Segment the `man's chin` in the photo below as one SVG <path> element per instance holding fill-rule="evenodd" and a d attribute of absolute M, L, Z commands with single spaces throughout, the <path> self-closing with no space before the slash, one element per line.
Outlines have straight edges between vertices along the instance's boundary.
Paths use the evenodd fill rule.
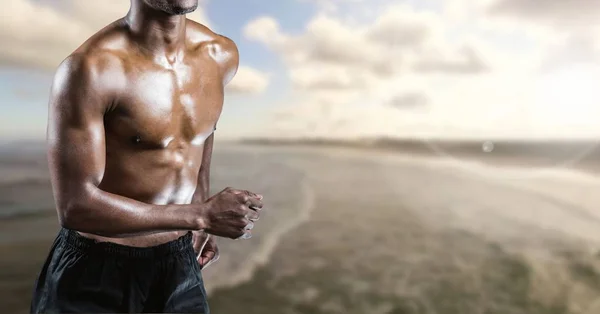
<path fill-rule="evenodd" d="M 184 15 L 192 13 L 197 10 L 198 5 L 194 7 L 186 8 L 174 8 L 171 10 L 170 11 L 172 12 L 165 12 L 172 15 Z"/>
<path fill-rule="evenodd" d="M 199 0 L 144 0 L 147 5 L 156 10 L 161 11 L 169 15 L 183 15 L 188 14 L 193 12 L 198 9 L 199 4 Z"/>

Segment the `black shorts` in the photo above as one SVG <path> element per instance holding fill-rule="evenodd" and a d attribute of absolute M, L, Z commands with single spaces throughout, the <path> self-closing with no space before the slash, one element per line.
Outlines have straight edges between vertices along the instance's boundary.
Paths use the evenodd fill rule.
<path fill-rule="evenodd" d="M 62 229 L 56 239 L 36 283 L 31 306 L 31 313 L 138 313 L 142 312 L 163 313 L 209 313 L 206 294 L 200 269 L 193 250 L 191 232 L 176 240 L 157 246 L 145 248 L 138 248 L 97 241 L 81 236 L 73 230 Z"/>

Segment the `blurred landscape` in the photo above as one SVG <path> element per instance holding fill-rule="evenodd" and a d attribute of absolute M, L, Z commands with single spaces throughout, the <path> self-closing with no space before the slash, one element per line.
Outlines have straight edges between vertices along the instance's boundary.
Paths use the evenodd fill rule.
<path fill-rule="evenodd" d="M 235 77 L 227 84 L 211 170 L 211 193 L 229 186 L 264 194 L 265 208 L 249 242 L 218 239 L 222 258 L 203 272 L 213 314 L 600 314 L 600 88 L 600 1 L 476 0 L 386 0 L 381 1 L 297 0 L 266 1 L 199 0 L 197 10 L 186 16 L 235 41 L 241 60 Z M 27 314 L 33 285 L 58 230 L 43 140 L 48 122 L 48 96 L 56 67 L 89 37 L 129 12 L 130 0 L 13 0 L 0 14 L 0 250 L 0 308 L 2 313 Z"/>
<path fill-rule="evenodd" d="M 239 142 L 217 142 L 213 160 L 212 193 L 230 185 L 265 194 L 266 209 L 250 241 L 219 240 L 223 257 L 204 272 L 213 313 L 437 313 L 441 314 L 498 313 L 600 313 L 600 221 L 597 168 L 598 148 L 593 142 L 568 143 L 504 142 L 483 143 L 479 142 L 426 142 L 393 140 L 341 142 L 319 140 L 285 141 L 250 139 Z M 27 313 L 33 281 L 58 230 L 49 182 L 43 144 L 39 142 L 16 142 L 0 145 L 0 255 L 0 305 L 6 313 Z"/>
<path fill-rule="evenodd" d="M 574 167 L 589 170 L 597 170 L 596 166 L 600 160 L 600 140 L 526 140 L 495 140 L 491 141 L 471 140 L 405 139 L 378 137 L 374 138 L 330 139 L 320 138 L 281 139 L 267 138 L 248 138 L 237 141 L 239 143 L 269 146 L 296 146 L 300 145 L 315 146 L 355 148 L 402 153 L 420 157 L 429 156 L 471 160 L 476 161 L 492 161 L 496 164 L 501 163 L 530 166 L 538 168 L 559 167 Z"/>

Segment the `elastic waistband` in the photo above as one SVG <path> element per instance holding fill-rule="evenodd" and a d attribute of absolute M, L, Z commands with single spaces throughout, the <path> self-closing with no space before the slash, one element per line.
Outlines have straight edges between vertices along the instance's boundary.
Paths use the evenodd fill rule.
<path fill-rule="evenodd" d="M 148 258 L 166 256 L 181 252 L 187 250 L 193 250 L 192 243 L 192 233 L 189 232 L 175 240 L 162 244 L 150 247 L 135 247 L 118 244 L 110 242 L 100 242 L 83 236 L 73 230 L 62 228 L 59 235 L 67 244 L 78 250 L 87 252 L 91 250 L 98 251 L 108 254 L 129 257 Z"/>

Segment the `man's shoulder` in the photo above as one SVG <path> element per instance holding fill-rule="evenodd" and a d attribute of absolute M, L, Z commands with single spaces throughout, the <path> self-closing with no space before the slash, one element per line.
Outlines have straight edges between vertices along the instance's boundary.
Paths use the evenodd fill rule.
<path fill-rule="evenodd" d="M 72 83 L 94 85 L 96 89 L 106 84 L 108 80 L 104 79 L 111 76 L 113 83 L 118 82 L 119 74 L 124 73 L 124 64 L 127 58 L 127 47 L 129 44 L 127 38 L 118 24 L 113 23 L 92 36 L 62 61 L 57 70 L 55 75 L 57 79 L 69 81 L 74 81 Z"/>
<path fill-rule="evenodd" d="M 94 94 L 98 96 L 103 95 L 112 95 L 114 91 L 121 89 L 125 82 L 125 78 L 122 59 L 117 55 L 105 51 L 83 50 L 77 50 L 64 59 L 58 67 L 54 76 L 53 86 L 53 90 L 68 89 L 76 88 L 94 90 Z"/>
<path fill-rule="evenodd" d="M 113 71 L 117 68 L 122 68 L 123 61 L 127 58 L 128 52 L 130 45 L 125 27 L 118 21 L 109 25 L 93 35 L 89 38 L 66 58 L 61 65 L 71 67 L 83 71 L 91 71 L 95 74 L 100 74 L 107 71 Z"/>
<path fill-rule="evenodd" d="M 218 48 L 215 50 L 231 53 L 237 53 L 237 47 L 234 41 L 225 36 L 215 32 L 208 27 L 192 20 L 188 19 L 187 23 L 188 39 L 191 45 L 197 50 L 201 50 L 204 48 L 211 47 Z"/>

